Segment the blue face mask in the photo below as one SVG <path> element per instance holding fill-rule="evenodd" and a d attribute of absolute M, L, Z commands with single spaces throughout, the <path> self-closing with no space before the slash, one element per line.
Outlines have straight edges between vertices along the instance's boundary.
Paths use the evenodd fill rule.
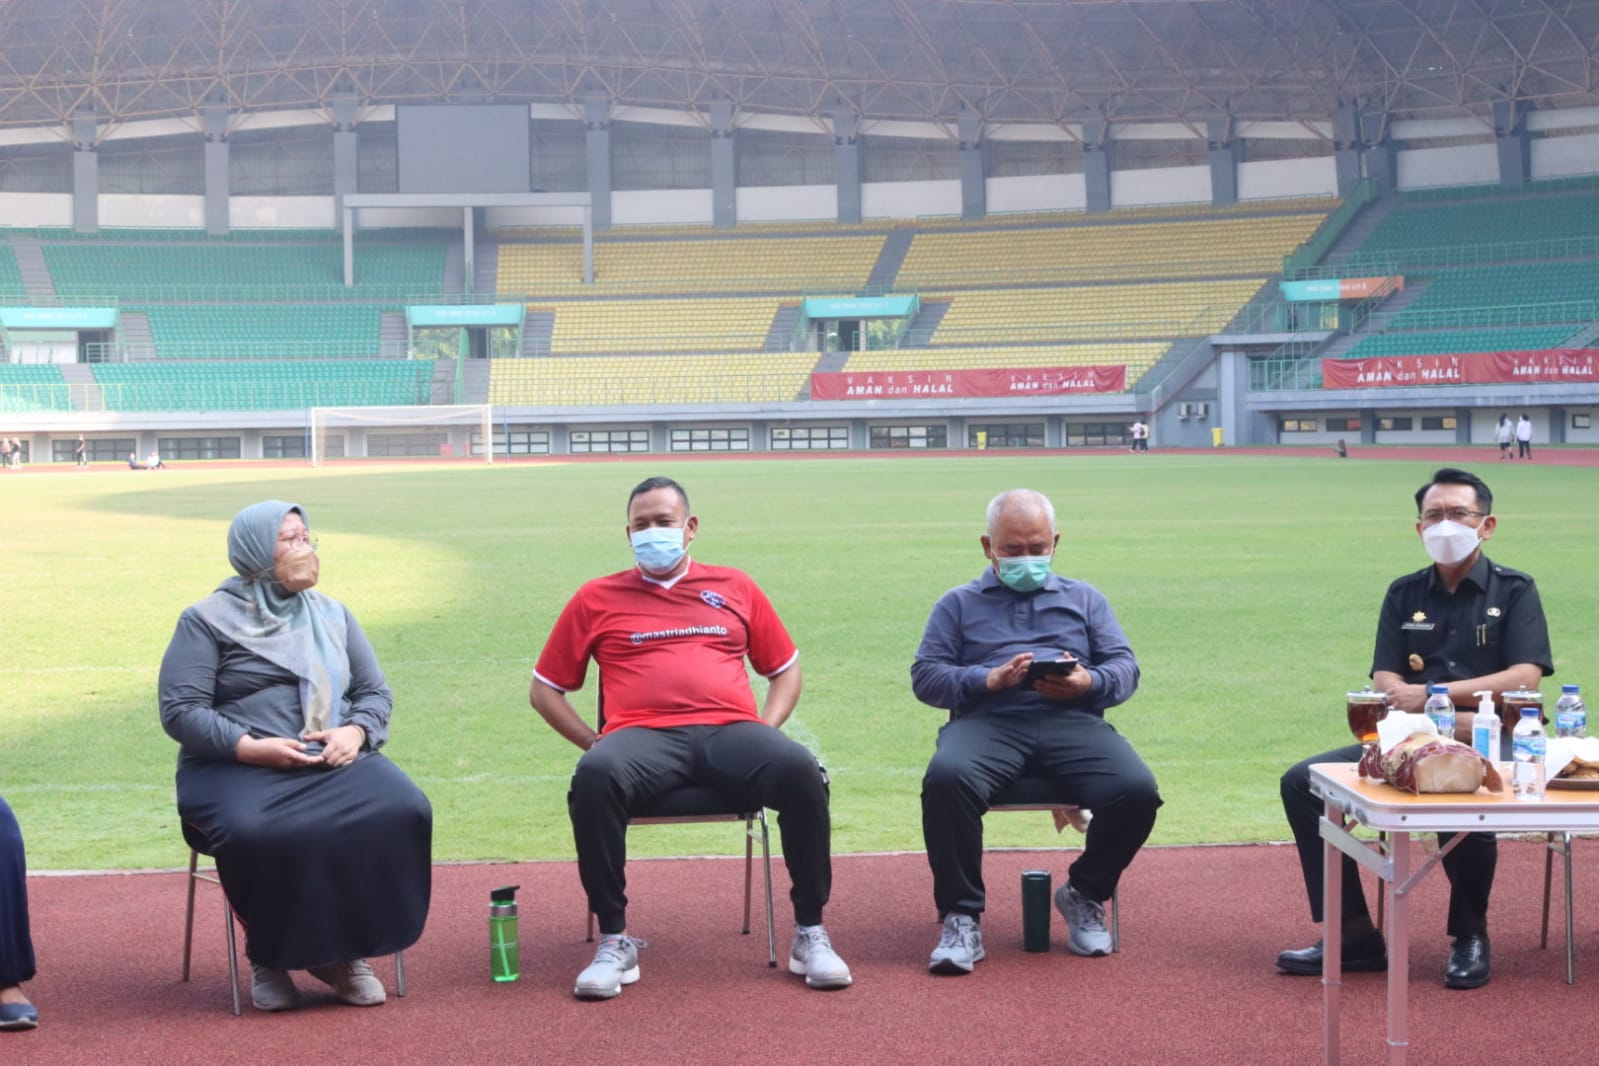
<path fill-rule="evenodd" d="M 667 574 L 678 565 L 686 553 L 683 527 L 659 527 L 653 526 L 630 533 L 630 540 L 638 566 L 648 574 Z"/>
<path fill-rule="evenodd" d="M 996 558 L 998 579 L 1006 586 L 1018 592 L 1029 592 L 1041 588 L 1050 573 L 1051 556 L 1047 555 L 1033 556 L 1001 557 Z"/>

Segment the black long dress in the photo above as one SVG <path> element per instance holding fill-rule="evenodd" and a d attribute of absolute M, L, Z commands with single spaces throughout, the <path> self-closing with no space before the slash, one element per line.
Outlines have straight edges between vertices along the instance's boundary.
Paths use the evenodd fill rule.
<path fill-rule="evenodd" d="M 228 640 L 191 608 L 182 614 L 160 669 L 160 699 L 163 727 L 183 745 L 176 774 L 178 809 L 189 834 L 198 833 L 215 859 L 224 890 L 247 932 L 247 957 L 260 965 L 290 970 L 389 954 L 412 945 L 421 935 L 430 902 L 432 813 L 426 797 L 398 767 L 376 750 L 386 739 L 391 697 L 369 643 L 347 611 L 350 676 L 341 722 L 364 727 L 368 745 L 354 762 L 341 768 L 276 769 L 240 763 L 233 756 L 240 735 L 298 737 L 303 723 L 298 677 Z"/>
<path fill-rule="evenodd" d="M 0 797 L 0 988 L 21 984 L 35 977 L 35 958 L 31 939 L 27 900 L 25 858 L 23 841 L 18 823 L 9 805 Z"/>

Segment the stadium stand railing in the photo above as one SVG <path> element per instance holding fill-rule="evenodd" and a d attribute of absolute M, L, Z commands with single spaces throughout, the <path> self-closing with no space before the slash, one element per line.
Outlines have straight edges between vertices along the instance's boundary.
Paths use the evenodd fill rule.
<path fill-rule="evenodd" d="M 73 410 L 71 395 L 58 367 L 52 364 L 26 364 L 0 363 L 0 413 L 18 414 Z"/>

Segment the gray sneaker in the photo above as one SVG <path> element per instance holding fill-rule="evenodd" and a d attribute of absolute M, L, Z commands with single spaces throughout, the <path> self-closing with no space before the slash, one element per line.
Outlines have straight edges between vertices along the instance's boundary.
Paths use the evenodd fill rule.
<path fill-rule="evenodd" d="M 310 968 L 307 972 L 317 979 L 329 985 L 336 997 L 345 1003 L 356 1006 L 374 1006 L 386 1003 L 386 992 L 381 982 L 374 974 L 368 962 L 362 958 L 350 962 Z"/>
<path fill-rule="evenodd" d="M 1104 905 L 1082 895 L 1068 882 L 1057 890 L 1054 896 L 1054 904 L 1068 925 L 1068 949 L 1075 955 L 1093 957 L 1109 955 L 1114 945 L 1105 921 Z"/>
<path fill-rule="evenodd" d="M 291 977 L 286 971 L 263 966 L 252 962 L 251 1002 L 255 1009 L 268 1012 L 291 1010 L 300 1006 L 300 997 Z"/>
<path fill-rule="evenodd" d="M 945 917 L 939 943 L 930 956 L 929 973 L 949 975 L 963 975 L 971 972 L 977 962 L 985 958 L 986 953 L 983 947 L 981 929 L 973 917 L 952 913 Z"/>
<path fill-rule="evenodd" d="M 789 959 L 789 970 L 792 974 L 803 975 L 807 986 L 818 989 L 835 989 L 847 987 L 852 983 L 852 976 L 847 965 L 831 946 L 829 938 L 822 925 L 809 926 L 796 926 Z"/>
<path fill-rule="evenodd" d="M 623 986 L 637 982 L 639 978 L 638 949 L 646 946 L 644 941 L 620 933 L 601 936 L 593 963 L 579 974 L 574 989 L 574 996 L 580 999 L 600 1000 L 613 998 L 620 994 Z"/>

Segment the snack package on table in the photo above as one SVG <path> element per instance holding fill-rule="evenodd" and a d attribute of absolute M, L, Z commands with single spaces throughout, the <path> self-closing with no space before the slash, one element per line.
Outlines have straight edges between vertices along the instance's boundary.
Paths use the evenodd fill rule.
<path fill-rule="evenodd" d="M 1546 759 L 1546 780 L 1552 781 L 1557 779 L 1578 780 L 1599 780 L 1599 737 L 1559 737 L 1548 740 Z"/>
<path fill-rule="evenodd" d="M 1366 748 L 1359 765 L 1359 775 L 1414 793 L 1472 793 L 1485 785 L 1492 791 L 1502 790 L 1503 782 L 1494 764 L 1477 753 L 1469 746 L 1439 735 L 1436 726 L 1426 715 L 1392 712 L 1378 723 L 1378 742 Z"/>

